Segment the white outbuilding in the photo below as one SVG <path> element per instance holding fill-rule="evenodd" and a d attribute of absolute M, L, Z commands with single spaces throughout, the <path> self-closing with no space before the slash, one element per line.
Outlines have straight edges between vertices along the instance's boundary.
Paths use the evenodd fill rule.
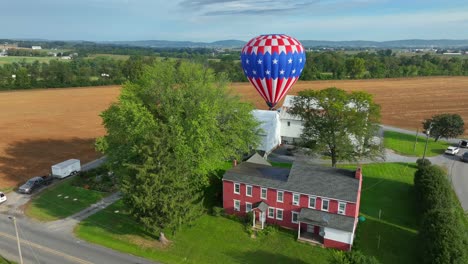
<path fill-rule="evenodd" d="M 279 115 L 278 111 L 260 110 L 253 110 L 252 113 L 255 118 L 261 123 L 260 126 L 261 131 L 260 133 L 261 139 L 261 143 L 257 149 L 257 150 L 264 151 L 266 156 L 270 153 L 275 149 L 281 144 L 281 129 Z"/>

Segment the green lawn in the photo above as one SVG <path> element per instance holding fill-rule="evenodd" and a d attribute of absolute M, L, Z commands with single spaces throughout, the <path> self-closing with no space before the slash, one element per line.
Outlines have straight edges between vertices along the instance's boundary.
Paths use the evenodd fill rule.
<path fill-rule="evenodd" d="M 425 136 L 418 136 L 416 147 L 414 148 L 416 140 L 416 134 L 412 135 L 390 131 L 384 131 L 384 144 L 386 148 L 394 150 L 395 152 L 403 155 L 414 156 L 422 157 L 424 150 L 426 138 Z M 427 147 L 426 156 L 436 156 L 444 153 L 444 151 L 450 144 L 444 141 L 439 140 L 438 142 L 435 142 L 433 138 L 429 138 Z"/>
<path fill-rule="evenodd" d="M 6 259 L 1 256 L 0 257 L 0 264 L 14 264 L 17 262 L 10 261 Z"/>
<path fill-rule="evenodd" d="M 292 167 L 292 163 L 280 162 L 275 162 L 269 161 L 270 164 L 275 167 L 290 168 Z"/>
<path fill-rule="evenodd" d="M 355 242 L 355 247 L 368 255 L 372 255 L 379 259 L 382 263 L 417 263 L 417 224 L 418 216 L 416 212 L 417 205 L 415 201 L 413 189 L 413 179 L 416 166 L 412 164 L 398 163 L 382 163 L 380 164 L 373 164 L 363 165 L 363 181 L 360 214 L 366 217 L 366 221 L 359 223 L 357 231 L 357 238 Z M 354 169 L 356 166 L 343 166 Z M 379 221 L 379 211 L 381 216 Z M 378 245 L 379 241 L 380 236 L 380 245 Z"/>
<path fill-rule="evenodd" d="M 281 230 L 266 237 L 254 239 L 250 238 L 241 223 L 227 218 L 204 215 L 191 226 L 184 227 L 174 236 L 169 238 L 174 242 L 169 248 L 161 249 L 156 237 L 144 231 L 127 213 L 124 204 L 119 202 L 85 220 L 75 230 L 77 236 L 85 240 L 121 251 L 166 263 L 271 263 L 272 258 L 277 263 L 327 263 L 332 251 L 297 242 L 295 232 Z M 364 175 L 360 215 L 366 216 L 366 220 L 358 225 L 355 247 L 366 254 L 375 256 L 383 263 L 417 263 L 417 221 L 416 206 L 412 187 L 414 174 L 416 167 L 411 164 L 395 163 L 362 165 Z M 208 188 L 207 197 L 213 196 L 220 187 L 219 183 L 211 185 L 219 187 Z M 353 170 L 356 166 L 343 166 Z M 379 210 L 382 214 L 379 221 Z M 214 205 L 210 202 L 207 207 Z"/>
<path fill-rule="evenodd" d="M 165 249 L 161 249 L 159 243 L 154 241 L 156 238 L 143 231 L 140 225 L 135 222 L 125 213 L 125 209 L 122 203 L 118 202 L 110 207 L 90 217 L 81 223 L 75 230 L 76 234 L 82 239 L 121 251 L 165 263 L 269 263 L 273 260 L 277 263 L 326 263 L 331 253 L 329 250 L 297 242 L 296 237 L 296 232 L 285 231 L 281 230 L 264 237 L 253 239 L 248 236 L 243 223 L 223 217 L 204 215 L 191 226 L 184 227 L 173 237 L 171 246 Z M 116 209 L 120 213 L 115 213 Z"/>
<path fill-rule="evenodd" d="M 75 179 L 67 179 L 54 186 L 49 187 L 32 200 L 26 207 L 25 214 L 30 217 L 43 221 L 52 221 L 70 216 L 84 209 L 103 198 L 107 194 L 73 186 L 70 183 Z"/>
<path fill-rule="evenodd" d="M 37 61 L 42 62 L 48 62 L 51 60 L 57 60 L 60 58 L 54 57 L 40 57 L 22 56 L 8 56 L 4 57 L 0 57 L 0 65 L 5 64 L 9 64 L 15 62 L 19 62 L 24 61 L 28 63 L 32 63 L 37 60 Z M 65 60 L 60 60 L 63 61 L 67 61 Z"/>

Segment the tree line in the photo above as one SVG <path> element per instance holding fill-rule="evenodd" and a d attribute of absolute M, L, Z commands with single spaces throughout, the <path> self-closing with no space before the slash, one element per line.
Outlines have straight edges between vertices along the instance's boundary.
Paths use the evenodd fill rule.
<path fill-rule="evenodd" d="M 32 64 L 25 61 L 16 62 L 9 64 L 0 65 L 0 90 L 39 88 L 46 88 L 90 86 L 121 84 L 127 80 L 133 80 L 139 75 L 144 65 L 152 64 L 155 58 L 138 56 L 134 56 L 126 60 L 119 60 L 106 57 L 99 57 L 91 59 L 85 58 L 78 58 L 70 61 L 58 60 L 53 59 L 48 62 L 44 62 L 34 61 Z"/>
<path fill-rule="evenodd" d="M 328 51 L 326 52 L 307 52 L 306 56 L 307 60 L 302 74 L 300 80 L 331 80 L 354 79 L 385 78 L 415 77 L 420 76 L 468 76 L 468 60 L 461 57 L 443 57 L 439 55 L 429 54 L 409 56 L 397 55 L 390 50 L 380 50 L 376 52 L 360 52 L 356 54 L 347 54 L 343 52 Z M 247 81 L 242 72 L 241 66 L 238 59 L 222 59 L 216 61 L 212 60 L 207 63 L 217 72 L 225 71 L 231 80 L 238 82 Z M 232 58 L 229 55 L 224 58 Z"/>
<path fill-rule="evenodd" d="M 81 44 L 72 51 L 79 54 L 71 61 L 50 60 L 50 62 L 37 62 L 29 63 L 25 61 L 6 64 L 0 67 L 0 90 L 52 87 L 67 87 L 121 84 L 128 80 L 134 80 L 144 66 L 152 63 L 157 59 L 170 59 L 187 60 L 200 63 L 211 68 L 216 75 L 224 74 L 232 82 L 246 82 L 247 80 L 243 73 L 239 59 L 239 51 L 234 51 L 218 53 L 211 49 L 191 49 L 187 48 L 161 49 L 137 48 L 133 47 L 90 45 Z M 430 54 L 407 56 L 397 56 L 390 50 L 380 50 L 375 53 L 365 52 L 360 52 L 356 54 L 347 54 L 343 52 L 307 52 L 307 62 L 300 80 L 312 80 L 386 78 L 427 76 L 468 76 L 468 59 L 457 57 L 446 58 Z M 132 54 L 128 60 L 118 60 L 111 57 L 102 57 L 92 58 L 87 56 L 100 53 L 107 54 Z M 15 51 L 24 52 L 19 49 Z"/>

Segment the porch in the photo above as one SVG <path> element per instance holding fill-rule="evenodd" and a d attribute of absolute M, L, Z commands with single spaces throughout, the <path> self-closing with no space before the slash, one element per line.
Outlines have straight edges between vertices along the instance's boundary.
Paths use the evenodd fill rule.
<path fill-rule="evenodd" d="M 253 219 L 252 227 L 255 229 L 262 230 L 264 229 L 264 227 L 266 219 L 266 215 L 268 207 L 268 204 L 262 201 L 255 204 L 254 205 L 252 209 Z"/>

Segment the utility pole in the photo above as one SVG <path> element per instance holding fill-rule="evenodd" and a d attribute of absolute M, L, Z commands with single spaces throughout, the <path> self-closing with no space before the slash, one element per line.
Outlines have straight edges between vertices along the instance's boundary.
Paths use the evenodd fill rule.
<path fill-rule="evenodd" d="M 430 137 L 430 132 L 432 125 L 433 124 L 430 124 L 428 129 L 425 132 L 426 136 L 426 140 L 423 156 L 422 160 L 423 158 L 423 162 L 424 161 L 426 153 L 428 141 L 429 135 Z"/>
<path fill-rule="evenodd" d="M 21 250 L 20 241 L 19 237 L 18 230 L 16 222 L 16 218 L 14 217 L 9 216 L 8 218 L 12 220 L 13 220 L 14 225 L 16 234 L 18 249 L 19 254 L 20 264 L 23 264 L 23 260 Z"/>

